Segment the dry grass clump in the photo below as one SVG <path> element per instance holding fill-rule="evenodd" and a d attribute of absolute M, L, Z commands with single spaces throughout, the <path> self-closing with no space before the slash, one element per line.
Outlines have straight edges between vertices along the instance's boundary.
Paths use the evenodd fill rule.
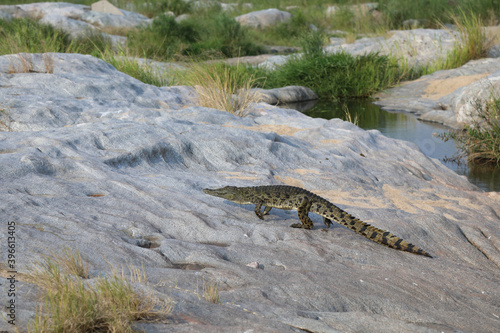
<path fill-rule="evenodd" d="M 489 165 L 500 166 L 500 98 L 492 98 L 488 101 L 484 102 L 477 100 L 475 104 L 475 108 L 477 113 L 477 117 L 470 126 L 466 127 L 462 130 L 451 131 L 441 136 L 445 141 L 449 139 L 454 139 L 461 154 L 459 157 L 466 157 L 467 161 L 473 164 L 480 165 L 485 164 Z"/>
<path fill-rule="evenodd" d="M 10 118 L 8 114 L 7 107 L 6 107 L 1 104 L 0 105 L 0 131 L 9 131 L 11 130 L 10 123 Z"/>
<path fill-rule="evenodd" d="M 88 279 L 90 277 L 89 272 L 90 268 L 88 262 L 83 259 L 79 251 L 73 251 L 70 247 L 64 246 L 62 250 L 59 254 L 52 253 L 53 260 L 61 267 L 63 271 L 67 272 L 72 275 L 80 277 L 84 279 Z"/>
<path fill-rule="evenodd" d="M 210 280 L 206 280 L 203 276 L 202 283 L 202 294 L 200 294 L 198 290 L 198 286 L 197 285 L 196 294 L 197 294 L 199 299 L 203 298 L 207 301 L 216 304 L 221 304 L 218 284 L 214 281 Z"/>
<path fill-rule="evenodd" d="M 423 74 L 429 74 L 438 70 L 457 68 L 471 60 L 481 58 L 485 56 L 488 49 L 493 45 L 494 39 L 486 34 L 481 17 L 471 12 L 460 11 L 460 15 L 451 15 L 451 19 L 459 35 L 459 39 L 452 51 L 447 54 L 445 58 L 441 59 L 435 64 L 424 70 Z M 442 28 L 447 29 L 445 25 L 441 24 Z"/>
<path fill-rule="evenodd" d="M 194 86 L 198 96 L 198 104 L 202 106 L 226 111 L 242 117 L 248 114 L 252 109 L 253 104 L 260 101 L 260 94 L 250 90 L 257 79 L 242 66 L 231 66 L 221 63 L 214 63 L 210 64 L 193 64 L 189 70 L 182 74 L 179 80 L 184 84 Z"/>
<path fill-rule="evenodd" d="M 79 252 L 65 247 L 61 254 L 52 258 L 46 258 L 44 262 L 36 264 L 26 275 L 26 280 L 39 286 L 43 292 L 43 300 L 33 322 L 28 326 L 28 332 L 66 332 L 70 333 L 97 332 L 132 332 L 131 322 L 143 319 L 154 319 L 169 313 L 172 309 L 172 303 L 159 303 L 150 296 L 136 293 L 128 280 L 114 273 L 109 278 L 101 277 L 85 281 L 82 276 L 88 277 L 88 265 L 82 258 Z"/>
<path fill-rule="evenodd" d="M 9 58 L 10 61 L 8 74 L 21 73 L 46 73 L 53 74 L 54 71 L 53 58 L 50 54 L 45 53 L 41 55 L 44 66 L 44 70 L 35 70 L 35 67 L 32 54 L 28 53 L 21 53 Z"/>

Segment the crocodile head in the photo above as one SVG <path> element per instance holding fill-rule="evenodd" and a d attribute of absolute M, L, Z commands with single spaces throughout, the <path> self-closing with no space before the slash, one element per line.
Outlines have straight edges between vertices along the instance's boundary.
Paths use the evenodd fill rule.
<path fill-rule="evenodd" d="M 227 186 L 222 188 L 216 189 L 203 189 L 203 192 L 210 195 L 220 197 L 231 201 L 236 203 L 243 204 L 248 204 L 252 203 L 249 198 L 244 188 L 232 186 Z"/>

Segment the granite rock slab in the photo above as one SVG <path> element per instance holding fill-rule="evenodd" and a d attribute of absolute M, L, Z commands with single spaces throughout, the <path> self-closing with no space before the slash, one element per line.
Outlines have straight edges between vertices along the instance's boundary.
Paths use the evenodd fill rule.
<path fill-rule="evenodd" d="M 235 17 L 235 20 L 243 26 L 248 26 L 254 28 L 263 28 L 276 25 L 276 24 L 288 21 L 292 18 L 292 14 L 288 12 L 280 10 L 273 8 L 262 10 L 252 12 Z"/>
<path fill-rule="evenodd" d="M 365 131 L 348 122 L 310 118 L 298 112 L 258 103 L 246 118 L 192 104 L 194 91 L 188 87 L 153 87 L 125 75 L 99 59 L 78 54 L 54 54 L 54 74 L 37 72 L 7 74 L 11 55 L 0 57 L 0 101 L 10 120 L 11 131 L 0 131 L 0 216 L 3 227 L 9 221 L 16 222 L 16 269 L 20 272 L 65 246 L 79 250 L 91 265 L 91 278 L 110 274 L 109 264 L 143 266 L 149 281 L 137 288 L 174 301 L 174 311 L 162 321 L 134 323 L 147 332 L 304 332 L 497 332 L 500 326 L 500 228 L 500 194 L 483 192 L 439 162 L 424 155 L 414 144 L 385 137 L 376 130 Z M 252 205 L 240 205 L 204 194 L 201 189 L 229 185 L 244 186 L 286 184 L 310 189 L 362 220 L 404 238 L 434 255 L 432 259 L 383 247 L 339 225 L 326 229 L 319 216 L 312 215 L 314 230 L 301 230 L 288 227 L 298 221 L 297 212 L 273 209 L 263 222 L 255 216 Z M 35 287 L 19 278 L 17 300 L 18 327 L 26 327 L 39 303 Z M 196 296 L 197 287 L 204 278 L 217 283 L 222 303 L 216 305 Z M 2 235 L 0 258 L 5 263 L 5 239 Z M 0 321 L 0 330 L 12 328 Z M 34 62 L 38 65 L 40 55 L 33 55 Z"/>
<path fill-rule="evenodd" d="M 483 58 L 485 59 L 474 60 L 456 69 L 442 70 L 422 77 L 416 80 L 404 83 L 399 86 L 389 89 L 376 95 L 377 100 L 373 103 L 380 106 L 385 110 L 390 111 L 403 111 L 416 114 L 422 120 L 440 123 L 455 128 L 461 128 L 473 122 L 477 115 L 477 103 L 483 105 L 493 97 L 500 96 L 500 58 Z"/>

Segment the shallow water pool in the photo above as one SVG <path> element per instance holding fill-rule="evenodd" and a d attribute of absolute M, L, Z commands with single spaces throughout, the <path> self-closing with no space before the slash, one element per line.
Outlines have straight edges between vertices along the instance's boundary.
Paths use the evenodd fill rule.
<path fill-rule="evenodd" d="M 416 116 L 408 113 L 387 112 L 367 101 L 353 101 L 336 103 L 320 101 L 306 111 L 300 110 L 311 117 L 327 119 L 340 118 L 345 120 L 349 117 L 353 120 L 358 119 L 357 125 L 364 129 L 376 129 L 388 137 L 413 142 L 428 156 L 438 159 L 449 168 L 461 175 L 465 175 L 474 184 L 485 191 L 500 191 L 500 168 L 482 167 L 470 167 L 465 163 L 458 163 L 448 160 L 458 155 L 455 143 L 451 140 L 445 142 L 436 135 L 448 132 L 449 128 L 438 124 L 419 121 Z"/>

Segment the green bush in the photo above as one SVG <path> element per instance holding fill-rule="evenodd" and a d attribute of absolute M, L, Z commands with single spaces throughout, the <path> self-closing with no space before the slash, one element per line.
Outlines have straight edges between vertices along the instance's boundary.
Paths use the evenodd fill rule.
<path fill-rule="evenodd" d="M 132 54 L 160 60 L 169 59 L 182 52 L 186 45 L 196 42 L 199 38 L 199 34 L 197 28 L 192 22 L 185 20 L 179 23 L 175 21 L 174 17 L 162 14 L 156 17 L 153 21 L 150 27 L 131 31 L 127 34 L 128 40 L 128 47 Z"/>
<path fill-rule="evenodd" d="M 289 85 L 300 85 L 308 87 L 315 91 L 320 97 L 328 99 L 361 98 L 369 97 L 374 93 L 397 83 L 400 78 L 400 72 L 394 60 L 386 56 L 381 56 L 373 53 L 360 56 L 353 56 L 347 53 L 338 53 L 330 55 L 325 55 L 313 57 L 307 56 L 300 58 L 295 58 L 273 71 L 261 71 L 254 74 L 258 77 L 264 76 L 267 78 L 264 87 L 269 88 L 283 87 Z"/>
<path fill-rule="evenodd" d="M 186 19 L 193 24 L 198 24 L 199 40 L 186 48 L 183 53 L 190 56 L 199 56 L 208 51 L 212 53 L 219 53 L 226 57 L 248 56 L 262 53 L 262 48 L 253 42 L 248 34 L 248 29 L 242 26 L 226 13 L 219 13 L 201 20 L 197 17 Z"/>
<path fill-rule="evenodd" d="M 98 56 L 100 52 L 111 48 L 111 42 L 106 38 L 99 34 L 95 34 L 90 31 L 87 32 L 86 36 L 77 40 L 71 39 L 69 35 L 63 31 L 46 24 L 42 24 L 30 19 L 13 19 L 11 20 L 0 20 L 0 54 L 8 54 L 24 52 L 27 53 L 44 53 L 48 52 L 75 53 L 90 54 Z"/>
<path fill-rule="evenodd" d="M 427 21 L 429 26 L 438 26 L 438 22 L 453 23 L 450 19 L 450 14 L 458 15 L 462 11 L 472 11 L 484 20 L 491 18 L 493 16 L 500 17 L 500 0 L 416 0 L 412 1 L 400 0 L 379 0 L 379 10 L 385 14 L 392 28 L 397 28 L 401 27 L 403 21 L 409 19 L 423 19 Z"/>
<path fill-rule="evenodd" d="M 473 164 L 491 164 L 496 166 L 500 166 L 500 98 L 492 98 L 489 102 L 483 103 L 476 101 L 477 118 L 471 125 L 466 127 L 462 130 L 451 131 L 441 136 L 442 140 L 454 139 L 460 152 L 461 156 L 466 157 L 469 162 Z"/>
<path fill-rule="evenodd" d="M 13 19 L 11 20 L 0 20 L 0 50 L 1 54 L 17 53 L 21 52 L 32 53 L 55 52 L 64 52 L 72 45 L 68 35 L 48 25 L 40 24 L 35 21 L 27 19 Z"/>
<path fill-rule="evenodd" d="M 296 46 L 297 46 L 302 35 L 311 30 L 307 16 L 301 11 L 294 11 L 292 18 L 288 21 L 279 23 L 275 25 L 264 28 L 249 28 L 253 40 L 259 43 L 266 45 Z"/>
<path fill-rule="evenodd" d="M 192 4 L 190 1 L 178 0 L 163 0 L 157 4 L 158 10 L 161 12 L 171 11 L 172 12 L 177 16 L 183 14 L 187 14 L 192 12 L 193 8 L 192 9 Z"/>
<path fill-rule="evenodd" d="M 229 57 L 252 55 L 261 53 L 261 48 L 252 42 L 247 34 L 247 30 L 227 14 L 223 13 L 218 13 L 207 16 L 194 16 L 178 22 L 171 16 L 161 15 L 155 18 L 151 27 L 133 31 L 128 34 L 129 41 L 128 45 L 132 53 L 151 58 L 162 60 L 170 59 L 180 55 L 202 58 L 208 54 Z"/>

